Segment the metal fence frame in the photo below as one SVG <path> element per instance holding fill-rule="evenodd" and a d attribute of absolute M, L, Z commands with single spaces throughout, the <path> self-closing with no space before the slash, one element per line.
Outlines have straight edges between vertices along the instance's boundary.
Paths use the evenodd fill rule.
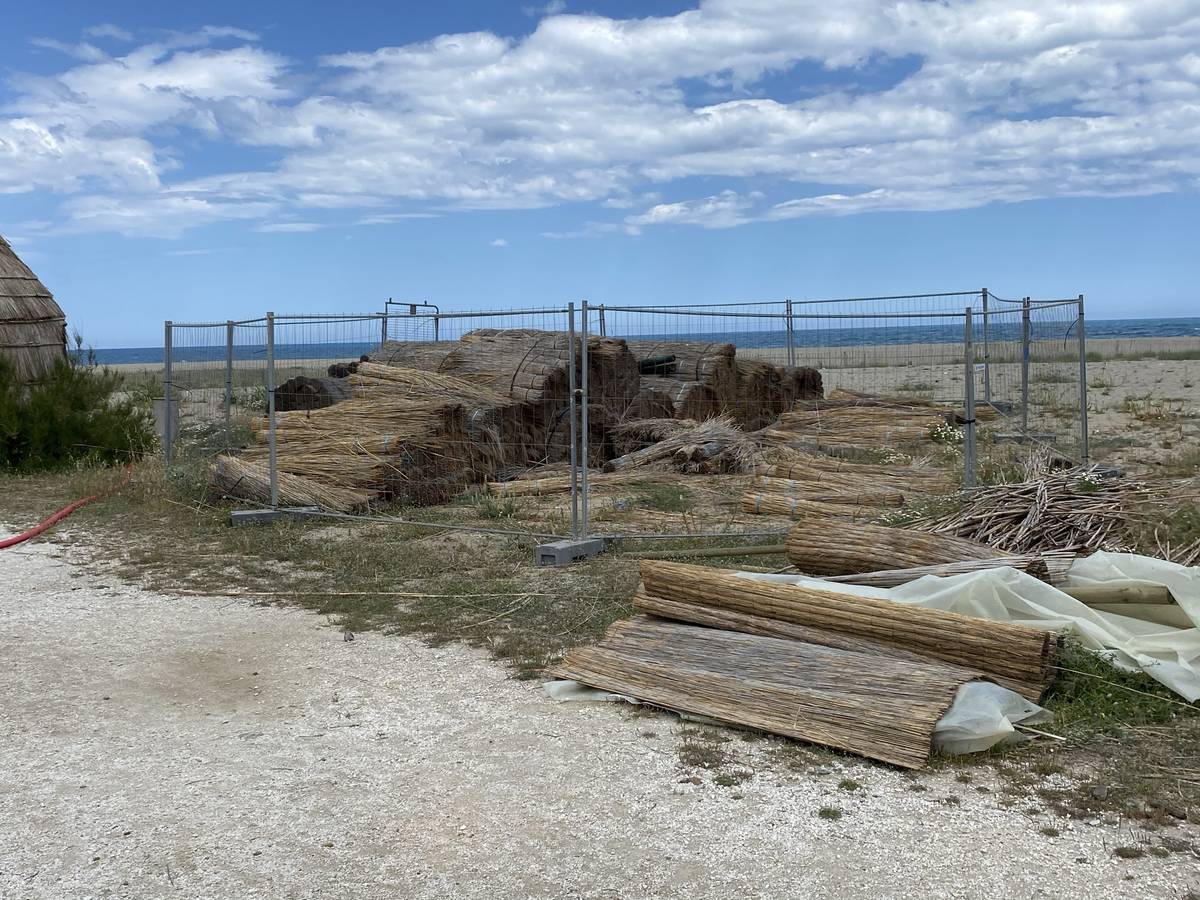
<path fill-rule="evenodd" d="M 568 390 L 570 498 L 570 534 L 539 536 L 584 539 L 592 535 L 588 489 L 589 431 L 588 336 L 609 337 L 614 316 L 630 318 L 671 316 L 694 322 L 748 321 L 765 323 L 778 330 L 787 365 L 806 364 L 801 352 L 819 324 L 878 321 L 913 322 L 962 322 L 963 481 L 967 488 L 975 484 L 977 466 L 976 389 L 979 378 L 983 404 L 994 404 L 993 366 L 997 365 L 996 348 L 1015 344 L 1013 362 L 1019 371 L 1019 439 L 1036 443 L 1029 417 L 1034 315 L 1070 313 L 1063 345 L 1073 330 L 1078 369 L 1078 431 L 1075 448 L 1080 462 L 1088 462 L 1086 341 L 1083 296 L 1060 300 L 1003 300 L 986 289 L 970 291 L 851 298 L 707 304 L 681 306 L 591 304 L 588 300 L 526 310 L 443 311 L 433 303 L 389 301 L 383 313 L 279 316 L 271 311 L 258 318 L 209 323 L 165 322 L 163 371 L 164 459 L 171 466 L 180 435 L 173 423 L 181 362 L 176 359 L 181 331 L 203 329 L 223 331 L 224 375 L 221 409 L 228 444 L 235 397 L 236 336 L 238 329 L 263 329 L 265 348 L 263 383 L 265 389 L 271 508 L 279 508 L 275 395 L 277 356 L 276 335 L 279 325 L 378 322 L 378 339 L 394 338 L 402 325 L 407 336 L 427 326 L 431 341 L 463 329 L 457 323 L 517 317 L 561 316 L 569 338 Z M 905 309 L 905 304 L 946 304 L 946 309 Z M 1003 333 L 1018 333 L 1016 340 L 997 341 L 997 323 Z M 416 523 L 452 528 L 447 523 Z M 503 530 L 457 526 L 482 531 Z M 891 303 L 893 310 L 876 308 Z M 582 358 L 574 358 L 577 345 Z"/>

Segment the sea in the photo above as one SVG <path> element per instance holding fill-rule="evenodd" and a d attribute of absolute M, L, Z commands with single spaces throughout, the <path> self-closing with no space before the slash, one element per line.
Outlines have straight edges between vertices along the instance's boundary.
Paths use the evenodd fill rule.
<path fill-rule="evenodd" d="M 814 327 L 805 328 L 798 324 L 794 336 L 796 347 L 846 347 L 922 343 L 958 343 L 964 339 L 962 322 L 951 324 L 916 324 L 909 326 Z M 1146 339 L 1200 336 L 1200 317 L 1136 319 L 1088 319 L 1086 325 L 1087 339 Z M 743 348 L 764 349 L 787 346 L 787 334 L 779 329 L 769 330 L 732 330 L 666 331 L 649 334 L 609 334 L 609 336 L 643 340 L 719 342 L 732 342 Z M 312 359 L 353 361 L 377 348 L 378 342 L 343 342 L 277 343 L 275 355 L 278 360 Z M 94 350 L 96 362 L 102 365 L 162 364 L 164 356 L 162 347 L 98 348 Z M 172 353 L 173 362 L 222 362 L 227 354 L 222 335 L 209 346 L 174 346 Z M 1031 322 L 1031 340 L 1076 340 L 1073 319 Z M 989 339 L 996 341 L 1020 340 L 1020 326 L 1013 316 L 1005 316 L 1003 320 L 990 323 Z M 263 344 L 239 343 L 234 346 L 234 359 L 241 361 L 266 359 L 266 348 Z M 974 340 L 979 341 L 983 335 L 977 322 Z"/>

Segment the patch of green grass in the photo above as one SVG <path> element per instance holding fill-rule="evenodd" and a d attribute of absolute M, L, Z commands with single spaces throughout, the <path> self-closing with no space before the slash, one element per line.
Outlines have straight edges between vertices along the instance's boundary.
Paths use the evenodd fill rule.
<path fill-rule="evenodd" d="M 1160 461 L 1160 467 L 1164 474 L 1171 476 L 1188 478 L 1200 475 L 1200 446 L 1193 445 L 1185 448 L 1179 452 Z"/>
<path fill-rule="evenodd" d="M 829 806 L 822 806 L 817 813 L 818 817 L 824 820 L 836 821 L 843 816 L 842 810 L 838 808 Z"/>
<path fill-rule="evenodd" d="M 861 789 L 861 785 L 857 780 L 850 778 L 843 778 L 837 785 L 838 789 L 847 792 L 854 792 Z"/>
<path fill-rule="evenodd" d="M 714 784 L 725 787 L 734 787 L 745 783 L 753 778 L 753 772 L 746 769 L 734 769 L 734 770 L 718 774 L 713 780 Z"/>
<path fill-rule="evenodd" d="M 519 510 L 519 506 L 515 499 L 511 497 L 496 498 L 485 494 L 480 497 L 476 504 L 476 512 L 480 517 L 488 519 L 512 519 L 516 517 Z"/>
<path fill-rule="evenodd" d="M 1126 673 L 1115 668 L 1099 656 L 1069 641 L 1060 658 L 1060 673 L 1043 698 L 1041 704 L 1054 713 L 1056 733 L 1073 736 L 1107 733 L 1132 726 L 1159 724 L 1200 713 L 1200 708 L 1184 704 L 1172 691 L 1142 673 Z"/>
<path fill-rule="evenodd" d="M 1060 830 L 1052 826 L 1044 826 L 1038 830 L 1042 835 L 1053 838 L 1053 837 L 1057 837 L 1061 834 Z"/>
<path fill-rule="evenodd" d="M 689 512 L 694 506 L 694 500 L 689 490 L 682 485 L 667 483 L 653 483 L 639 486 L 634 491 L 637 503 L 642 508 L 666 512 Z"/>
<path fill-rule="evenodd" d="M 906 382 L 896 387 L 896 391 L 915 393 L 932 393 L 936 388 L 934 384 L 927 382 Z"/>
<path fill-rule="evenodd" d="M 732 761 L 732 755 L 726 745 L 730 740 L 728 735 L 716 729 L 687 727 L 681 730 L 681 740 L 676 750 L 681 767 L 695 769 L 720 770 Z"/>

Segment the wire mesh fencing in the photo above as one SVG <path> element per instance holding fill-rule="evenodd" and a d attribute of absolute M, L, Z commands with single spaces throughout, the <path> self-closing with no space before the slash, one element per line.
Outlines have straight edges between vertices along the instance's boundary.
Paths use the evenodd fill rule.
<path fill-rule="evenodd" d="M 887 297 L 677 307 L 578 304 L 521 310 L 453 312 L 429 304 L 389 302 L 383 313 L 264 317 L 228 323 L 167 323 L 164 396 L 167 458 L 207 458 L 210 482 L 223 496 L 264 507 L 319 509 L 326 515 L 384 515 L 388 521 L 556 538 L 760 535 L 781 532 L 791 512 L 757 501 L 764 447 L 839 454 L 869 450 L 886 461 L 892 451 L 943 442 L 960 455 L 963 484 L 974 484 L 978 442 L 1041 443 L 1073 457 L 1087 456 L 1082 300 L 1008 302 L 980 290 Z"/>

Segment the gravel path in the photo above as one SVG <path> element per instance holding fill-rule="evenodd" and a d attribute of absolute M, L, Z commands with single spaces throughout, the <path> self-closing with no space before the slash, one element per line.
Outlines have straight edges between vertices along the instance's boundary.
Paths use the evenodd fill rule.
<path fill-rule="evenodd" d="M 222 599 L 174 598 L 150 594 L 81 572 L 50 545 L 28 545 L 0 553 L 0 818 L 0 896 L 7 898 L 160 897 L 198 898 L 593 897 L 1176 897 L 1200 884 L 1194 856 L 1119 860 L 1110 851 L 1136 840 L 1129 827 L 1057 822 L 1061 837 L 1038 833 L 1051 819 L 997 806 L 997 799 L 942 773 L 921 776 L 927 791 L 913 792 L 909 778 L 878 766 L 849 764 L 817 776 L 770 765 L 763 742 L 737 746 L 757 776 L 737 788 L 680 783 L 677 719 L 635 716 L 613 704 L 554 704 L 534 685 L 514 682 L 483 654 L 456 647 L 434 650 L 412 640 L 367 633 L 348 643 L 318 615 Z M 836 822 L 817 817 L 824 804 L 845 810 Z M 837 788 L 848 773 L 863 783 L 853 794 Z"/>

